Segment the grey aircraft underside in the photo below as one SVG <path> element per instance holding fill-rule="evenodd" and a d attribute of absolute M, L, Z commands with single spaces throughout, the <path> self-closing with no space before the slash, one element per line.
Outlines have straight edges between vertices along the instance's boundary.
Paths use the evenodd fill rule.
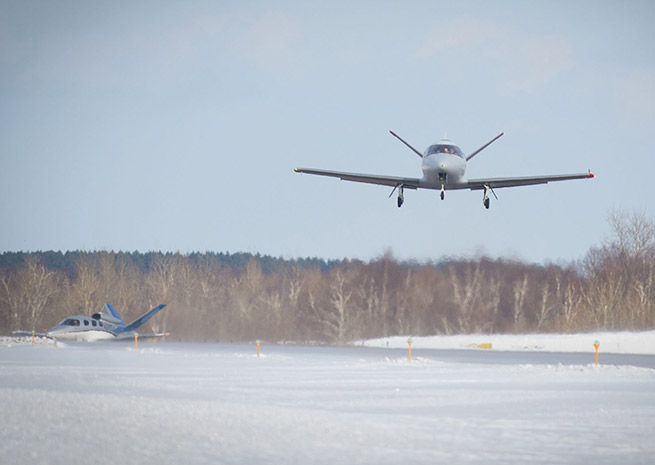
<path fill-rule="evenodd" d="M 397 203 L 400 208 L 404 201 L 404 189 L 425 189 L 440 190 L 441 199 L 445 199 L 445 191 L 466 189 L 483 191 L 483 204 L 488 210 L 490 203 L 490 193 L 496 196 L 494 189 L 532 185 L 545 184 L 549 182 L 594 178 L 594 174 L 590 172 L 578 174 L 551 175 L 539 176 L 466 179 L 465 172 L 468 161 L 503 135 L 503 132 L 478 149 L 468 155 L 464 154 L 458 146 L 449 140 L 445 139 L 427 148 L 424 153 L 420 152 L 392 131 L 389 132 L 398 139 L 422 159 L 422 167 L 423 177 L 419 178 L 396 177 L 303 168 L 296 168 L 294 172 L 316 175 L 334 177 L 347 181 L 381 185 L 393 187 L 390 197 L 397 189 L 398 193 Z"/>

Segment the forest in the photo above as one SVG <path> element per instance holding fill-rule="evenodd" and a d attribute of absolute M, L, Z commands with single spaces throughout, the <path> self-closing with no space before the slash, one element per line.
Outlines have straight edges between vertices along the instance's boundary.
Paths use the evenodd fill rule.
<path fill-rule="evenodd" d="M 598 330 L 643 330 L 655 328 L 655 222 L 643 213 L 612 212 L 607 216 L 611 235 L 603 244 L 590 248 L 581 260 L 565 264 L 531 264 L 499 258 L 481 257 L 420 262 L 396 260 L 391 251 L 368 262 L 355 260 L 287 259 L 243 253 L 190 253 L 88 251 L 60 252 L 6 252 L 0 255 L 0 335 L 17 329 L 41 331 L 71 314 L 90 315 L 101 310 L 104 302 L 111 302 L 128 322 L 162 302 L 168 307 L 147 323 L 143 331 L 169 331 L 173 340 L 234 342 L 260 340 L 274 342 L 288 341 L 341 344 L 360 339 L 398 335 L 421 335 L 473 333 L 576 332 Z"/>

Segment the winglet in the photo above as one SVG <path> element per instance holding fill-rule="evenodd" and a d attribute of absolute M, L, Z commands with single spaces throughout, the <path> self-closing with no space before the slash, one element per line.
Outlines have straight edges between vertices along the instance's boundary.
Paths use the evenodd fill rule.
<path fill-rule="evenodd" d="M 467 156 L 466 159 L 467 161 L 474 157 L 476 155 L 502 136 L 504 135 L 504 131 L 487 143 Z"/>
<path fill-rule="evenodd" d="M 417 150 L 404 140 L 392 131 L 390 130 L 389 132 L 395 137 L 399 140 L 405 145 L 417 154 L 419 157 L 423 158 L 423 155 Z"/>

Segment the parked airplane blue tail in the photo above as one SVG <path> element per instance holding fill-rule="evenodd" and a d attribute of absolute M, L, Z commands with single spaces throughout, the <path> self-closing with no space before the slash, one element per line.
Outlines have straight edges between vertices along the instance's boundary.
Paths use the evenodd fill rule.
<path fill-rule="evenodd" d="M 161 304 L 149 311 L 145 314 L 134 321 L 121 330 L 121 332 L 137 330 L 136 329 L 146 322 L 167 305 L 165 304 Z"/>
<path fill-rule="evenodd" d="M 124 321 L 122 319 L 111 303 L 105 303 L 104 305 L 105 307 L 110 313 L 113 317 L 119 321 L 121 325 L 125 325 Z"/>

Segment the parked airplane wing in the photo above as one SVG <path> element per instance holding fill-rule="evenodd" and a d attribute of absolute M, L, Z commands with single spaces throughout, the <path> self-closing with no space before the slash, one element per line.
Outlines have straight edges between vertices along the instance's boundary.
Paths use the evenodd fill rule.
<path fill-rule="evenodd" d="M 466 185 L 472 190 L 479 190 L 483 189 L 487 186 L 493 189 L 500 188 L 544 184 L 549 182 L 582 179 L 593 178 L 596 176 L 590 172 L 589 173 L 577 174 L 520 177 L 506 178 L 497 178 L 477 179 L 467 180 Z"/>
<path fill-rule="evenodd" d="M 402 185 L 404 188 L 415 189 L 419 188 L 420 179 L 416 178 L 410 178 L 387 176 L 383 176 L 363 174 L 344 172 L 300 168 L 296 168 L 294 171 L 298 173 L 335 177 L 347 181 L 381 185 L 395 187 Z"/>
<path fill-rule="evenodd" d="M 169 331 L 165 333 L 150 333 L 146 334 L 138 333 L 138 337 L 140 338 L 149 339 L 154 339 L 166 337 L 170 336 L 170 335 Z"/>
<path fill-rule="evenodd" d="M 12 334 L 20 336 L 31 336 L 33 335 L 37 337 L 46 337 L 45 333 L 40 332 L 36 332 L 20 330 L 15 330 L 17 331 L 12 331 Z"/>
<path fill-rule="evenodd" d="M 161 304 L 156 307 L 152 309 L 125 327 L 121 328 L 119 332 L 127 332 L 135 330 L 143 324 L 147 322 L 153 316 L 164 308 L 167 304 Z"/>

